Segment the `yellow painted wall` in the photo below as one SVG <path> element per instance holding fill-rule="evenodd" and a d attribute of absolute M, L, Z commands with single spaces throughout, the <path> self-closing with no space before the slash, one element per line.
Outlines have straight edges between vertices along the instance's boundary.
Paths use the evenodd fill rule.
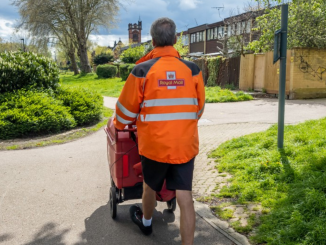
<path fill-rule="evenodd" d="M 278 94 L 279 86 L 279 77 L 280 61 L 277 61 L 274 65 L 273 62 L 273 52 L 267 52 L 265 56 L 266 61 L 265 64 L 266 64 L 265 71 L 265 81 L 264 85 L 267 92 L 268 93 L 274 94 Z M 286 94 L 289 95 L 290 91 L 291 68 L 291 50 L 288 50 L 287 55 L 287 61 L 286 82 Z"/>
<path fill-rule="evenodd" d="M 317 98 L 323 97 L 326 98 L 326 50 L 310 49 L 298 49 L 288 50 L 287 55 L 286 89 L 286 94 L 292 99 Z M 255 55 L 251 54 L 241 58 L 239 88 L 243 90 L 254 89 L 259 91 L 263 89 L 268 93 L 274 94 L 278 94 L 279 86 L 279 69 L 280 65 L 279 61 L 273 65 L 273 52 L 266 52 L 268 53 Z"/>
<path fill-rule="evenodd" d="M 315 98 L 326 97 L 326 50 L 316 49 L 302 49 L 298 48 L 293 50 L 291 64 L 292 68 L 291 87 L 291 92 L 290 96 L 292 99 L 309 98 Z"/>

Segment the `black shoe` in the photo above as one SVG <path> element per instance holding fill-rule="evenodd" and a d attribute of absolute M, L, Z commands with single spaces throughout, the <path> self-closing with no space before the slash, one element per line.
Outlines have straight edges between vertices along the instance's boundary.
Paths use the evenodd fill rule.
<path fill-rule="evenodd" d="M 130 216 L 132 220 L 140 229 L 145 235 L 150 235 L 152 232 L 152 224 L 149 226 L 144 226 L 142 220 L 143 215 L 142 211 L 139 206 L 134 205 L 132 206 L 131 206 L 129 210 L 130 214 Z"/>

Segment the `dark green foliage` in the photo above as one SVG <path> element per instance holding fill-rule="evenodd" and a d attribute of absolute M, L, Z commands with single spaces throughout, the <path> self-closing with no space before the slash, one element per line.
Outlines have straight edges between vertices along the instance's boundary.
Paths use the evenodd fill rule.
<path fill-rule="evenodd" d="M 7 139 L 35 135 L 39 135 L 49 133 L 55 133 L 63 130 L 72 128 L 76 126 L 75 118 L 69 113 L 69 108 L 64 106 L 63 102 L 52 97 L 49 93 L 33 91 L 20 90 L 14 92 L 3 94 L 0 98 L 0 139 Z"/>
<path fill-rule="evenodd" d="M 11 92 L 20 89 L 24 88 L 29 89 L 29 88 L 54 89 L 58 86 L 59 76 L 59 70 L 56 64 L 50 59 L 40 55 L 34 53 L 28 52 L 5 52 L 0 54 L 0 93 Z"/>
<path fill-rule="evenodd" d="M 122 79 L 122 81 L 126 81 L 133 68 L 134 66 L 135 68 L 135 64 L 123 64 L 125 65 L 121 65 L 120 68 L 120 76 Z"/>
<path fill-rule="evenodd" d="M 218 85 L 216 83 L 218 75 L 219 69 L 219 65 L 221 61 L 222 58 L 220 57 L 214 57 L 216 58 L 211 58 L 207 60 L 208 74 L 207 86 L 214 86 Z"/>
<path fill-rule="evenodd" d="M 67 89 L 60 89 L 57 98 L 62 100 L 64 105 L 70 108 L 70 112 L 75 119 L 78 126 L 87 125 L 100 120 L 102 115 L 103 107 L 103 97 L 97 93 L 87 89 L 81 88 L 69 88 Z"/>
<path fill-rule="evenodd" d="M 118 71 L 118 68 L 116 66 L 110 65 L 99 65 L 96 70 L 96 72 L 99 78 L 112 78 L 116 76 Z"/>
<path fill-rule="evenodd" d="M 93 60 L 93 62 L 95 65 L 99 65 L 106 64 L 109 62 L 113 61 L 113 56 L 109 54 L 102 53 L 100 54 L 95 56 Z"/>
<path fill-rule="evenodd" d="M 0 95 L 0 139 L 7 139 L 46 134 L 51 133 L 55 133 L 73 128 L 77 126 L 87 125 L 95 123 L 101 119 L 103 108 L 103 98 L 95 92 L 85 89 L 75 88 L 63 89 L 59 88 L 55 91 L 51 90 L 40 91 L 34 90 L 29 91 L 21 90 Z"/>
<path fill-rule="evenodd" d="M 192 61 L 199 67 L 202 72 L 203 78 L 205 85 L 207 84 L 208 74 L 207 63 L 207 59 L 205 58 L 199 58 Z"/>

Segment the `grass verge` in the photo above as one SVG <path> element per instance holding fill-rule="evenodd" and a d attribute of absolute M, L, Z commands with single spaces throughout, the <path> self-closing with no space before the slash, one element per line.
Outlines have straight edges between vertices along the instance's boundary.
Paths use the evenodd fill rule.
<path fill-rule="evenodd" d="M 60 84 L 63 86 L 80 86 L 88 89 L 97 91 L 99 93 L 104 96 L 115 97 L 119 97 L 120 94 L 125 83 L 121 81 L 121 78 L 117 78 L 103 79 L 98 78 L 96 74 L 92 73 L 88 73 L 90 74 L 82 75 L 77 75 L 75 76 L 71 74 L 64 74 L 60 75 Z"/>
<path fill-rule="evenodd" d="M 121 78 L 99 79 L 96 74 L 88 74 L 83 76 L 79 75 L 75 76 L 71 74 L 61 74 L 60 79 L 62 86 L 82 86 L 82 87 L 97 91 L 99 93 L 104 96 L 115 97 L 119 97 L 120 94 L 125 83 L 121 81 Z M 219 87 L 205 87 L 206 95 L 206 102 L 209 103 L 233 102 L 251 100 L 254 98 L 253 97 L 241 91 L 234 93 L 227 89 L 222 89 Z"/>
<path fill-rule="evenodd" d="M 103 115 L 102 120 L 93 126 L 77 128 L 60 134 L 52 135 L 41 137 L 29 139 L 7 140 L 0 142 L 0 150 L 16 150 L 32 148 L 66 143 L 80 138 L 89 135 L 94 132 L 98 131 L 101 128 L 106 125 L 108 119 L 113 113 L 113 111 L 107 108 L 103 108 Z"/>
<path fill-rule="evenodd" d="M 214 103 L 233 102 L 244 101 L 253 100 L 253 98 L 252 96 L 241 91 L 239 91 L 235 93 L 227 89 L 221 89 L 221 88 L 217 86 L 218 87 L 205 87 L 206 97 L 206 103 Z"/>
<path fill-rule="evenodd" d="M 229 181 L 229 185 L 222 187 L 217 196 L 221 198 L 234 198 L 238 204 L 260 203 L 263 210 L 256 229 L 250 222 L 248 227 L 243 227 L 244 232 L 248 232 L 253 229 L 254 233 L 249 234 L 252 242 L 259 244 L 280 244 L 284 245 L 301 244 L 326 244 L 326 156 L 326 118 L 319 120 L 309 121 L 297 125 L 285 127 L 284 150 L 277 150 L 277 126 L 273 126 L 265 132 L 252 134 L 223 143 L 219 148 L 212 152 L 210 157 L 216 158 L 218 172 L 230 172 L 233 176 Z M 241 231 L 240 223 L 233 223 L 234 228 Z"/>

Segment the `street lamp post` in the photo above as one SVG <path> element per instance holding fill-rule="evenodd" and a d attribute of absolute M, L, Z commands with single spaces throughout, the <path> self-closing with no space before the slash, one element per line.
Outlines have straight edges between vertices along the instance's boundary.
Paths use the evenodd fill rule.
<path fill-rule="evenodd" d="M 24 38 L 23 38 L 19 40 L 22 40 L 23 48 L 23 52 L 25 52 Z"/>

